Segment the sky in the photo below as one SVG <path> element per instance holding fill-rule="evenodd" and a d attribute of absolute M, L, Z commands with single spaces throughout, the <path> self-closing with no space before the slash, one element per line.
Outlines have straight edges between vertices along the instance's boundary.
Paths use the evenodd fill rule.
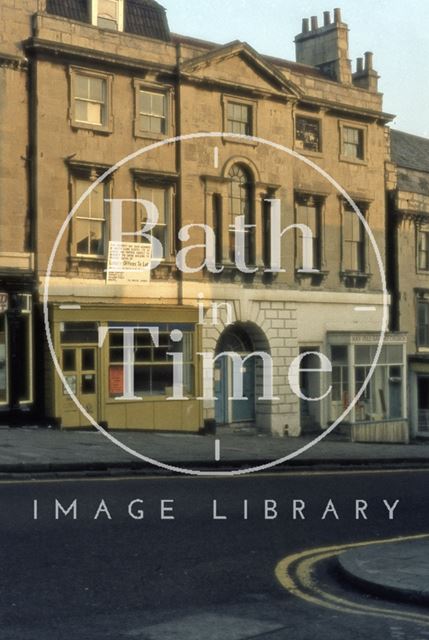
<path fill-rule="evenodd" d="M 295 60 L 294 36 L 301 31 L 302 18 L 318 15 L 319 25 L 323 23 L 323 11 L 341 7 L 343 19 L 349 26 L 350 57 L 355 68 L 355 60 L 367 51 L 374 52 L 374 67 L 381 77 L 378 89 L 384 94 L 384 111 L 397 115 L 392 126 L 416 135 L 429 137 L 429 0 L 418 0 L 407 2 L 400 0 L 339 0 L 333 5 L 320 0 L 159 0 L 166 9 L 171 31 L 221 43 L 226 43 L 237 39 L 247 42 L 261 53 Z"/>

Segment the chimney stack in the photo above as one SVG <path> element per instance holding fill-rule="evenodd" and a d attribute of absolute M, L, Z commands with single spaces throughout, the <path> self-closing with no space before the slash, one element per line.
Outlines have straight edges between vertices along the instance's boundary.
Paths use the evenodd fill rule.
<path fill-rule="evenodd" d="M 308 33 L 309 31 L 309 20 L 308 18 L 304 18 L 302 21 L 302 33 Z"/>
<path fill-rule="evenodd" d="M 334 22 L 331 21 L 331 14 L 328 10 L 323 13 L 323 26 L 319 27 L 317 16 L 311 16 L 311 27 L 308 31 L 309 22 L 307 18 L 303 20 L 302 33 L 296 36 L 295 40 L 296 50 L 296 62 L 317 67 L 334 80 L 347 84 L 352 84 L 352 76 L 351 63 L 349 59 L 348 42 L 348 26 L 342 22 L 340 9 L 334 9 Z"/>
<path fill-rule="evenodd" d="M 335 8 L 334 11 L 334 23 L 341 23 L 342 19 L 341 18 L 341 9 L 339 8 Z"/>
<path fill-rule="evenodd" d="M 365 65 L 362 57 L 357 58 L 357 64 L 356 71 L 352 77 L 354 85 L 375 93 L 378 91 L 378 84 L 379 76 L 373 67 L 373 52 L 365 52 L 364 56 L 365 58 Z"/>
<path fill-rule="evenodd" d="M 366 71 L 370 71 L 373 70 L 373 53 L 371 52 L 365 52 L 365 69 Z"/>

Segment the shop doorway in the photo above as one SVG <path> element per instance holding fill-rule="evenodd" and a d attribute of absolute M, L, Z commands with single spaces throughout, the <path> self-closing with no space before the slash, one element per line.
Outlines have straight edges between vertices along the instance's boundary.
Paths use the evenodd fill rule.
<path fill-rule="evenodd" d="M 66 380 L 71 390 L 88 413 L 92 416 L 94 420 L 98 421 L 98 382 L 97 349 L 95 346 L 78 346 L 68 345 L 62 348 L 62 368 Z M 66 389 L 63 387 L 62 391 L 63 395 L 63 410 L 61 414 L 62 418 L 61 423 L 63 427 L 81 427 L 90 426 L 90 422 L 85 417 L 76 405 Z"/>
<path fill-rule="evenodd" d="M 319 347 L 306 347 L 300 349 L 300 355 L 304 355 L 300 367 L 300 388 L 303 396 L 307 398 L 318 398 L 320 395 L 320 358 L 316 355 L 319 351 Z M 320 401 L 306 400 L 300 397 L 300 407 L 301 433 L 319 432 L 321 428 L 320 417 Z"/>
<path fill-rule="evenodd" d="M 429 376 L 417 376 L 418 396 L 418 434 L 429 436 Z"/>
<path fill-rule="evenodd" d="M 215 418 L 218 425 L 228 425 L 236 423 L 254 423 L 256 418 L 256 395 L 255 391 L 256 383 L 255 373 L 256 371 L 255 358 L 249 358 L 242 367 L 243 383 L 243 396 L 248 400 L 235 400 L 231 399 L 233 395 L 233 365 L 230 357 L 225 356 L 216 361 L 215 376 L 215 395 L 217 399 L 215 403 Z M 235 353 L 244 358 L 255 351 L 252 339 L 243 327 L 239 325 L 235 325 L 222 334 L 216 350 L 216 354 L 227 352 Z"/>

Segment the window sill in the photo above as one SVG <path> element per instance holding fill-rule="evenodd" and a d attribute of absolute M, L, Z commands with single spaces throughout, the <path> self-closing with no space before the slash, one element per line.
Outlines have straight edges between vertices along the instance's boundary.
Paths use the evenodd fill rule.
<path fill-rule="evenodd" d="M 303 281 L 310 280 L 312 286 L 320 286 L 327 277 L 329 275 L 329 271 L 314 269 L 316 270 L 309 270 L 295 269 L 295 279 L 300 282 Z"/>
<path fill-rule="evenodd" d="M 100 126 L 93 124 L 80 123 L 73 121 L 71 124 L 71 128 L 76 131 L 83 130 L 90 131 L 105 136 L 113 134 L 113 126 Z"/>
<path fill-rule="evenodd" d="M 340 155 L 339 158 L 340 162 L 343 162 L 359 166 L 368 166 L 368 159 L 351 158 L 347 156 Z"/>
<path fill-rule="evenodd" d="M 295 143 L 293 150 L 301 155 L 306 156 L 318 158 L 322 158 L 323 156 L 323 151 L 315 151 L 303 148 L 299 148 Z"/>
<path fill-rule="evenodd" d="M 142 139 L 150 141 L 159 141 L 166 140 L 173 136 L 173 132 L 159 134 L 147 132 L 143 132 L 136 129 L 135 129 L 134 133 L 134 137 L 137 139 Z"/>
<path fill-rule="evenodd" d="M 372 274 L 353 271 L 344 271 L 340 273 L 340 275 L 342 281 L 347 288 L 351 288 L 355 289 L 358 288 L 362 289 L 366 287 L 368 283 L 372 276 Z"/>
<path fill-rule="evenodd" d="M 256 135 L 255 134 L 251 134 L 246 137 L 246 136 L 241 137 L 242 134 L 223 133 L 223 140 L 224 144 L 229 143 L 241 144 L 249 146 L 257 147 L 259 143 L 255 140 L 249 139 Z"/>

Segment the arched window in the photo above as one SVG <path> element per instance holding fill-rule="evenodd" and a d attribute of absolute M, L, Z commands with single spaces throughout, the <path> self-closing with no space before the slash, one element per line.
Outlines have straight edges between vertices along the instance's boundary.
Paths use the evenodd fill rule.
<path fill-rule="evenodd" d="M 253 219 L 252 202 L 253 184 L 251 176 L 247 169 L 241 165 L 236 164 L 231 167 L 229 174 L 230 181 L 229 190 L 229 209 L 230 227 L 236 226 L 236 216 L 244 216 L 245 224 L 248 225 L 252 224 Z M 246 264 L 249 265 L 254 261 L 254 250 L 253 252 L 254 240 L 253 229 L 247 229 L 245 237 L 245 256 Z M 235 260 L 235 239 L 236 233 L 230 229 L 230 258 L 233 263 Z"/>

